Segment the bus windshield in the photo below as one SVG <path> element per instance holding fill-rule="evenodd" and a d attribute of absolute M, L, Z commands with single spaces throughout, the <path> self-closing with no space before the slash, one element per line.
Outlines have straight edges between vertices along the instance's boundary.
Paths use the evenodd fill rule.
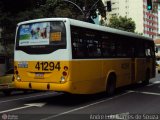
<path fill-rule="evenodd" d="M 29 54 L 47 54 L 59 49 L 65 49 L 66 47 L 66 31 L 64 22 L 58 21 L 55 21 L 51 22 L 41 22 L 25 24 L 20 25 L 18 29 L 16 41 L 16 50 L 21 50 Z"/>

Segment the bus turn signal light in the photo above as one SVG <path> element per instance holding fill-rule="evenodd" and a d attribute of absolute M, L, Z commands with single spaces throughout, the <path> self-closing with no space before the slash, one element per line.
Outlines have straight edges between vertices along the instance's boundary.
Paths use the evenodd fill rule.
<path fill-rule="evenodd" d="M 64 71 L 62 74 L 64 75 L 62 76 L 67 76 L 67 72 Z"/>
<path fill-rule="evenodd" d="M 64 70 L 67 71 L 68 69 L 68 67 L 66 66 L 64 66 Z"/>

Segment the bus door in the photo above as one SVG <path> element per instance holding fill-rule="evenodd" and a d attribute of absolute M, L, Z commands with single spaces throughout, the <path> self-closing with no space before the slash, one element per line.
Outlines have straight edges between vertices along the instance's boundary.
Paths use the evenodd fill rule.
<path fill-rule="evenodd" d="M 142 81 L 144 80 L 146 73 L 145 75 L 146 69 L 146 61 L 145 48 L 144 41 L 142 40 L 138 41 L 137 41 L 136 45 L 135 54 L 135 82 Z"/>
<path fill-rule="evenodd" d="M 146 63 L 147 68 L 149 68 L 151 73 L 150 75 L 152 76 L 150 76 L 151 78 L 155 76 L 155 55 L 154 51 L 155 53 L 154 48 L 154 44 L 148 42 L 148 43 L 145 44 L 145 49 Z"/>
<path fill-rule="evenodd" d="M 146 68 L 146 58 L 136 58 L 135 61 L 135 82 L 142 81 L 144 80 L 146 73 L 145 75 L 146 70 L 145 72 Z"/>
<path fill-rule="evenodd" d="M 131 51 L 132 51 L 131 54 L 132 55 L 131 58 L 131 82 L 134 83 L 135 83 L 142 80 L 144 77 L 145 62 L 144 55 L 144 49 L 140 43 L 143 43 L 141 42 L 139 43 L 138 41 L 138 43 L 134 45 L 134 43 L 131 43 L 135 46 L 132 46 Z M 141 47 L 138 46 L 140 45 Z"/>

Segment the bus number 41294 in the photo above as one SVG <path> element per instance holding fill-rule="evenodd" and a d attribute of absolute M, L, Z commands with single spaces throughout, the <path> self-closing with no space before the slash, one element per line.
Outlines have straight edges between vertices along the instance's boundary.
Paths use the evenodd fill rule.
<path fill-rule="evenodd" d="M 55 62 L 57 63 L 51 62 L 37 62 L 35 68 L 39 70 L 46 71 L 50 71 L 48 70 L 52 71 L 56 69 L 59 71 L 61 69 L 60 62 Z"/>

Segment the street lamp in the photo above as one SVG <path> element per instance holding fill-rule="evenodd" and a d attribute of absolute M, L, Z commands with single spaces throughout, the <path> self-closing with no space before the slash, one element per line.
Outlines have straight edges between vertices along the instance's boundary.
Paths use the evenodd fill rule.
<path fill-rule="evenodd" d="M 71 1 L 67 0 L 63 0 L 61 1 L 68 2 L 74 5 L 80 10 L 84 17 L 85 21 L 87 21 L 93 23 L 95 22 L 92 20 L 91 21 L 90 11 L 93 10 L 93 9 L 100 0 L 97 0 L 92 6 L 89 10 L 85 10 L 85 13 L 76 3 L 75 3 Z M 85 7 L 83 8 L 85 9 Z"/>
<path fill-rule="evenodd" d="M 74 5 L 80 10 L 83 15 L 85 15 L 83 11 L 78 5 L 71 1 L 67 0 L 61 0 L 67 2 L 68 2 Z"/>

